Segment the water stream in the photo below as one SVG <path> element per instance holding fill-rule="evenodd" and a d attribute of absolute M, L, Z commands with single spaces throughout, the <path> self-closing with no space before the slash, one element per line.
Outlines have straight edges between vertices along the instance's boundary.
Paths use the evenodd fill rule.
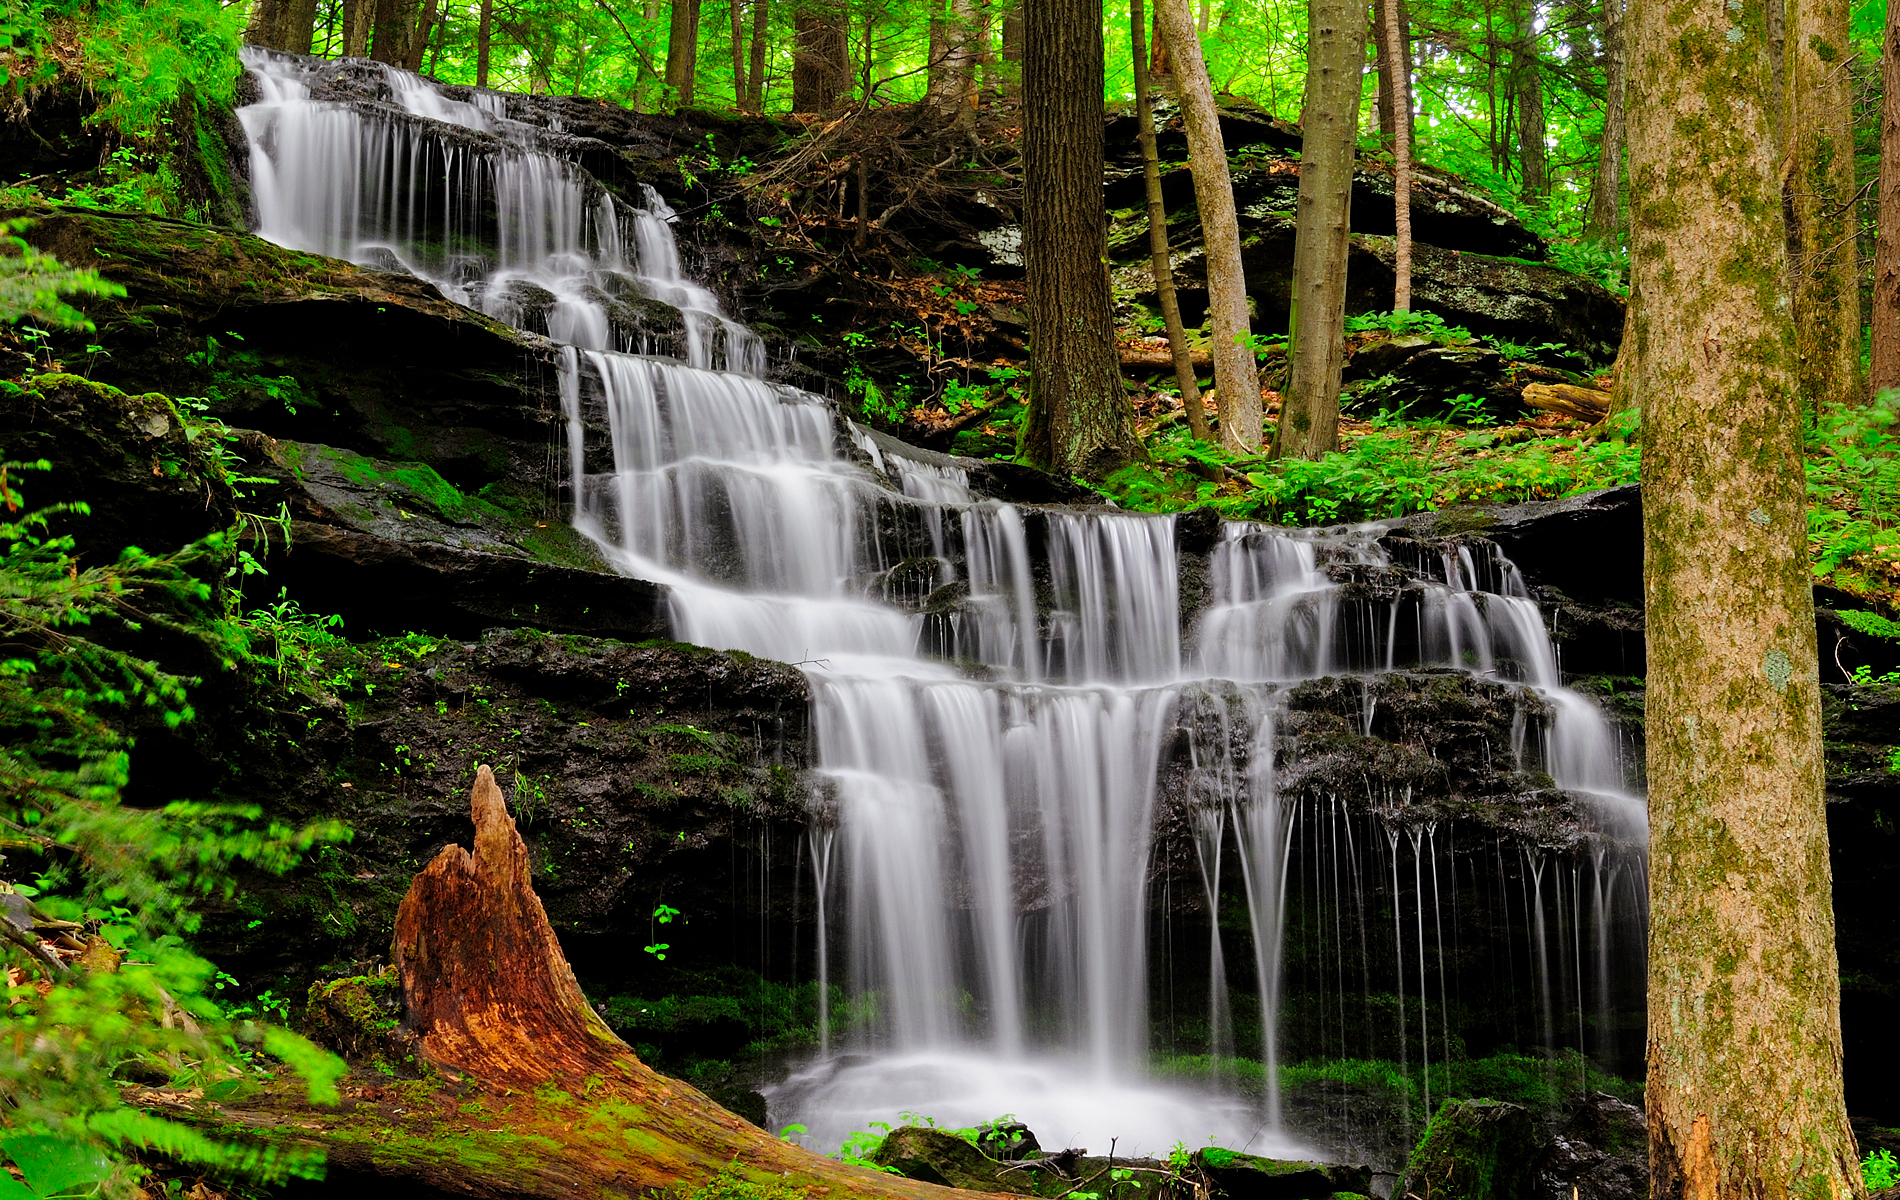
<path fill-rule="evenodd" d="M 1375 816 L 1311 794 L 1280 794 L 1275 761 L 1288 688 L 1303 680 L 1440 667 L 1511 685 L 1521 737 L 1497 751 L 1587 801 L 1607 832 L 1639 844 L 1643 819 L 1611 727 L 1589 700 L 1564 688 L 1540 613 L 1513 565 L 1481 541 L 1396 555 L 1379 527 L 1300 530 L 1227 523 L 1206 559 L 1206 601 L 1185 624 L 1177 519 L 1104 510 L 1032 510 L 976 495 L 965 464 L 911 450 L 851 425 L 823 399 L 768 382 L 763 343 L 682 272 L 674 214 L 656 192 L 617 197 L 575 164 L 566 134 L 510 116 L 506 99 L 385 69 L 379 98 L 321 99 L 319 61 L 246 50 L 260 99 L 244 108 L 259 235 L 284 245 L 423 276 L 450 298 L 557 340 L 574 520 L 621 573 L 667 584 L 678 639 L 799 664 L 811 683 L 817 766 L 810 835 L 820 981 L 845 985 L 854 1017 L 821 1016 L 824 1052 L 770 1092 L 775 1120 L 803 1122 L 819 1148 L 907 1108 L 955 1125 L 1015 1112 L 1049 1144 L 1159 1151 L 1177 1139 L 1291 1153 L 1276 1081 L 1288 947 L 1321 966 L 1320 1052 L 1353 1048 L 1348 995 L 1365 992 L 1379 936 L 1393 941 L 1401 1060 L 1449 1054 L 1447 955 L 1439 862 L 1454 866 L 1449 831 L 1405 821 L 1406 795 L 1379 793 Z M 1153 866 L 1163 767 L 1180 760 L 1192 783 L 1202 888 L 1211 930 L 1208 1021 L 1212 1046 L 1232 1045 L 1218 911 L 1237 875 L 1249 937 L 1265 1077 L 1262 1102 L 1149 1077 Z M 1630 903 L 1625 855 L 1598 856 L 1588 885 L 1536 864 L 1524 952 L 1542 964 L 1542 1045 L 1556 1045 L 1554 980 L 1568 948 L 1577 1008 L 1609 1013 L 1612 910 Z M 1354 572 L 1399 582 L 1376 596 L 1340 583 Z M 1391 925 L 1366 908 L 1387 874 Z M 1567 949 L 1547 918 L 1546 895 L 1576 936 Z M 1377 703 L 1367 682 L 1363 722 L 1370 735 Z M 1582 950 L 1584 920 L 1603 946 Z"/>

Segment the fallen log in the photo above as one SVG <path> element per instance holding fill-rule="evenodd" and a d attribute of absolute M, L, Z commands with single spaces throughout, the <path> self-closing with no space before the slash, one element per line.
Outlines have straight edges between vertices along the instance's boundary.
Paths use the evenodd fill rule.
<path fill-rule="evenodd" d="M 1554 412 L 1594 424 L 1608 414 L 1611 398 L 1610 393 L 1591 388 L 1585 388 L 1567 384 L 1552 384 L 1532 383 L 1524 387 L 1522 395 L 1526 406 L 1539 410 Z"/>
<path fill-rule="evenodd" d="M 403 1032 L 426 1067 L 420 1080 L 374 1079 L 346 1084 L 336 1107 L 311 1105 L 298 1088 L 274 1084 L 246 1098 L 214 1101 L 152 1089 L 137 1099 L 187 1111 L 221 1132 L 324 1148 L 336 1184 L 412 1196 L 449 1195 L 525 1200 L 623 1197 L 691 1187 L 724 1171 L 752 1182 L 805 1189 L 808 1195 L 948 1200 L 977 1194 L 845 1165 L 774 1137 L 721 1107 L 695 1088 L 649 1069 L 587 1004 L 532 887 L 528 854 L 488 767 L 483 766 L 472 789 L 473 849 L 448 845 L 415 878 L 398 911 L 394 953 L 404 997 Z"/>

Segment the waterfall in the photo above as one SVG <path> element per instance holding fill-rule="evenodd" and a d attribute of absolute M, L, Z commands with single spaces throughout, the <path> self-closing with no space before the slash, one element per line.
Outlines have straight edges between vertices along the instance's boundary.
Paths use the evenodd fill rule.
<path fill-rule="evenodd" d="M 1290 687 L 1326 676 L 1363 676 L 1363 736 L 1374 728 L 1372 677 L 1419 668 L 1462 672 L 1514 688 L 1521 758 L 1596 805 L 1606 829 L 1640 837 L 1642 802 L 1628 791 L 1614 733 L 1590 701 L 1565 689 L 1539 612 L 1512 564 L 1486 543 L 1398 545 L 1381 525 L 1308 531 L 1228 522 L 1206 562 L 1206 607 L 1185 625 L 1176 518 L 1102 510 L 1036 510 L 975 496 L 966 464 L 894 444 L 840 419 L 824 399 L 767 381 L 764 345 L 683 269 L 673 212 L 653 189 L 617 196 L 576 164 L 581 140 L 515 119 L 493 92 L 457 97 L 411 73 L 378 67 L 377 97 L 327 92 L 322 62 L 246 48 L 259 98 L 243 108 L 259 234 L 281 244 L 427 278 L 452 299 L 557 341 L 574 522 L 621 573 L 666 584 L 677 638 L 799 665 L 810 680 L 817 788 L 811 834 L 819 978 L 866 1000 L 852 1029 L 821 1003 L 819 1057 L 771 1092 L 776 1116 L 805 1123 L 823 1147 L 904 1107 L 959 1125 L 1014 1111 L 1045 1137 L 1155 1151 L 1177 1139 L 1289 1151 L 1277 1086 L 1291 899 L 1311 885 L 1334 940 L 1319 952 L 1340 980 L 1332 1034 L 1345 1052 L 1349 929 L 1356 932 L 1359 988 L 1368 991 L 1372 824 L 1355 829 L 1340 797 L 1281 792 L 1276 755 Z M 1150 1080 L 1150 885 L 1165 770 L 1190 777 L 1216 993 L 1226 986 L 1219 921 L 1222 842 L 1233 839 L 1252 936 L 1266 1083 L 1263 1103 Z M 1439 929 L 1436 834 L 1406 824 L 1406 798 L 1367 779 L 1391 861 L 1395 940 L 1401 1038 L 1417 998 L 1420 1054 L 1431 1059 L 1431 1016 L 1447 1046 L 1444 935 L 1437 940 L 1437 1012 L 1428 1014 L 1424 881 Z M 1554 1040 L 1539 857 L 1535 930 L 1545 1042 Z M 1414 912 L 1399 913 L 1401 840 L 1413 846 Z M 1598 871 L 1596 931 L 1606 939 L 1617 876 Z M 1215 1047 L 1229 1036 L 1225 992 L 1209 1000 Z"/>

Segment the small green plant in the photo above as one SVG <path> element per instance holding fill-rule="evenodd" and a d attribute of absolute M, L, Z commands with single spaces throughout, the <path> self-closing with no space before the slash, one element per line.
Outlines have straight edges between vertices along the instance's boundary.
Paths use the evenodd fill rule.
<path fill-rule="evenodd" d="M 680 911 L 662 903 L 656 906 L 651 915 L 650 934 L 651 942 L 642 948 L 645 952 L 655 956 L 657 961 L 663 961 L 667 958 L 666 951 L 671 950 L 670 944 L 658 942 L 655 926 L 669 924 L 680 915 Z"/>
<path fill-rule="evenodd" d="M 762 1183 L 747 1178 L 735 1159 L 710 1179 L 695 1187 L 671 1193 L 678 1200 L 803 1200 L 810 1195 L 808 1189 L 791 1185 L 775 1178 Z"/>
<path fill-rule="evenodd" d="M 1468 426 L 1479 426 L 1495 424 L 1497 419 L 1485 411 L 1486 399 L 1467 393 L 1462 393 L 1447 401 L 1453 421 Z"/>
<path fill-rule="evenodd" d="M 1860 1163 L 1864 1183 L 1871 1192 L 1892 1187 L 1900 1183 L 1900 1162 L 1890 1150 L 1882 1148 L 1869 1152 Z"/>
<path fill-rule="evenodd" d="M 1394 336 L 1411 334 L 1422 335 L 1447 344 L 1466 345 L 1473 340 L 1471 333 L 1463 327 L 1448 326 L 1442 316 L 1428 311 L 1413 310 L 1404 312 L 1368 313 L 1346 318 L 1345 327 L 1347 332 L 1365 332 L 1382 331 Z"/>

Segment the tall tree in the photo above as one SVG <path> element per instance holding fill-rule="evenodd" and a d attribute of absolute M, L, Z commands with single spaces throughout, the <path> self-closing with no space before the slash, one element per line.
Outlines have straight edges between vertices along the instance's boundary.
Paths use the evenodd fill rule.
<path fill-rule="evenodd" d="M 492 39 L 493 0 L 480 0 L 477 39 L 477 59 L 476 88 L 486 88 L 489 81 Z"/>
<path fill-rule="evenodd" d="M 254 45 L 301 54 L 310 53 L 317 5 L 315 0 L 254 0 L 247 21 L 243 40 Z"/>
<path fill-rule="evenodd" d="M 342 52 L 345 57 L 360 58 L 367 56 L 373 26 L 376 4 L 375 0 L 343 0 L 341 14 L 342 36 Z"/>
<path fill-rule="evenodd" d="M 1528 204 L 1540 208 L 1549 205 L 1550 191 L 1543 71 L 1534 19 L 1526 19 L 1513 50 L 1512 79 L 1521 198 Z"/>
<path fill-rule="evenodd" d="M 1876 248 L 1870 320 L 1871 327 L 1870 386 L 1875 393 L 1900 386 L 1900 3 L 1888 5 L 1883 46 L 1883 87 L 1880 133 L 1880 166 Z"/>
<path fill-rule="evenodd" d="M 373 21 L 373 42 L 370 48 L 370 57 L 376 61 L 398 67 L 405 67 L 409 64 L 413 44 L 416 39 L 420 0 L 375 0 Z"/>
<path fill-rule="evenodd" d="M 1053 471 L 1099 476 L 1142 454 L 1120 373 L 1107 269 L 1106 218 L 1102 200 L 1104 103 L 1104 61 L 1101 0 L 1034 0 L 1024 6 L 1022 142 L 1024 252 L 1030 335 L 1030 398 L 1021 433 L 1021 452 L 1028 461 Z"/>
<path fill-rule="evenodd" d="M 1180 311 L 1174 281 L 1150 95 L 1143 0 L 1130 0 L 1131 61 L 1136 97 L 1137 134 L 1143 158 L 1152 271 L 1177 380 L 1191 434 L 1197 441 L 1210 441 L 1210 431 Z"/>
<path fill-rule="evenodd" d="M 948 16 L 933 17 L 930 23 L 929 79 L 926 100 L 942 112 L 974 115 L 973 102 L 978 51 L 978 7 L 975 0 L 950 0 Z"/>
<path fill-rule="evenodd" d="M 675 101 L 681 107 L 693 106 L 696 96 L 697 56 L 701 0 L 672 0 L 670 18 L 665 82 Z"/>
<path fill-rule="evenodd" d="M 748 106 L 754 111 L 763 111 L 765 99 L 765 73 L 768 45 L 769 0 L 751 0 L 752 26 L 749 54 L 749 66 L 747 88 Z"/>
<path fill-rule="evenodd" d="M 744 0 L 728 0 L 729 8 L 730 55 L 733 83 L 734 109 L 743 110 L 748 107 L 746 62 L 744 32 Z"/>
<path fill-rule="evenodd" d="M 1392 308 L 1393 312 L 1408 312 L 1411 306 L 1412 271 L 1411 187 L 1412 181 L 1411 147 L 1412 121 L 1409 44 L 1400 20 L 1400 0 L 1382 0 L 1391 88 L 1390 95 L 1393 133 L 1389 140 L 1393 156 L 1395 237 L 1395 284 Z"/>
<path fill-rule="evenodd" d="M 1629 13 L 1628 123 L 1633 268 L 1640 297 L 1631 366 L 1644 423 L 1642 470 L 1648 680 L 1646 731 L 1650 826 L 1650 903 L 1647 1086 L 1652 1194 L 1661 1197 L 1809 1197 L 1847 1200 L 1857 1192 L 1857 1164 L 1842 1097 L 1839 992 L 1825 818 L 1817 652 L 1806 534 L 1802 434 L 1781 185 L 1785 150 L 1772 108 L 1778 87 L 1763 4 L 1633 0 Z"/>
<path fill-rule="evenodd" d="M 1348 0 L 1308 0 L 1308 54 L 1290 316 L 1289 379 L 1273 446 L 1273 457 L 1315 459 L 1338 448 L 1338 400 L 1343 360 L 1343 328 L 1350 207 L 1365 30 L 1364 9 Z"/>
<path fill-rule="evenodd" d="M 1859 363 L 1860 329 L 1857 191 L 1854 160 L 1852 76 L 1850 70 L 1850 0 L 1788 0 L 1788 34 L 1785 53 L 1787 134 L 1790 140 L 1786 192 L 1800 389 L 1813 411 L 1856 401 L 1862 393 Z"/>
<path fill-rule="evenodd" d="M 1188 0 L 1155 0 L 1156 19 L 1175 75 L 1189 149 L 1190 164 L 1204 240 L 1208 296 L 1208 323 L 1223 447 L 1234 454 L 1256 451 L 1260 446 L 1262 423 L 1258 370 L 1250 342 L 1251 326 L 1237 213 L 1218 109 Z"/>
<path fill-rule="evenodd" d="M 1410 104 L 1396 99 L 1393 93 L 1395 76 L 1393 72 L 1392 39 L 1388 31 L 1384 0 L 1373 0 L 1371 26 L 1374 40 L 1377 81 L 1374 104 L 1372 110 L 1381 142 L 1389 152 L 1393 147 L 1393 113 L 1406 113 L 1406 132 L 1415 145 L 1415 122 Z M 1399 40 L 1410 48 L 1410 20 L 1409 5 L 1400 0 L 1398 7 Z"/>
<path fill-rule="evenodd" d="M 817 0 L 806 0 L 794 11 L 794 43 L 792 77 L 793 110 L 797 112 L 824 112 L 833 109 L 849 93 L 850 79 L 849 47 L 843 14 Z"/>
<path fill-rule="evenodd" d="M 1601 15 L 1605 101 L 1597 168 L 1592 188 L 1590 209 L 1585 231 L 1587 237 L 1600 242 L 1613 242 L 1620 237 L 1622 226 L 1621 193 L 1621 173 L 1624 142 L 1625 100 L 1624 0 L 1603 0 Z"/>

